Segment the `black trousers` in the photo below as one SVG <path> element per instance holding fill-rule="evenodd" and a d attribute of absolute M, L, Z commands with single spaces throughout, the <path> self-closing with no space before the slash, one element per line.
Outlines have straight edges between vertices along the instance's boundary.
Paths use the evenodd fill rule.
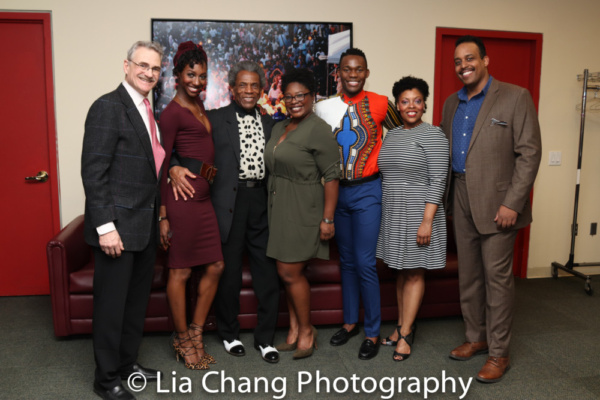
<path fill-rule="evenodd" d="M 94 248 L 95 266 L 93 288 L 94 299 L 93 314 L 93 345 L 96 364 L 95 380 L 102 388 L 109 389 L 121 383 L 119 370 L 129 370 L 136 361 L 143 333 L 144 320 L 153 278 L 157 246 L 154 229 L 149 244 L 142 252 L 123 251 L 120 257 L 114 258 L 108 256 L 99 248 Z"/>
<path fill-rule="evenodd" d="M 244 251 L 248 256 L 254 290 L 258 301 L 257 322 L 254 332 L 255 340 L 260 343 L 272 344 L 276 324 L 279 301 L 279 280 L 274 260 L 266 256 L 266 250 L 268 238 L 267 201 L 266 187 L 254 188 L 238 186 L 238 190 L 231 229 L 227 242 L 222 244 L 225 267 L 219 282 L 219 286 L 214 304 L 216 316 L 218 333 L 222 339 L 229 341 L 238 339 L 240 327 L 237 319 L 240 309 L 240 293 L 242 285 L 242 270 Z"/>

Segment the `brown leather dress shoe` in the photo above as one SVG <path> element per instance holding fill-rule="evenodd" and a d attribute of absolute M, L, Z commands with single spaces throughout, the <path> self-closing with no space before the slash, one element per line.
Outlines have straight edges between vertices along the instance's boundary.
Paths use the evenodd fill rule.
<path fill-rule="evenodd" d="M 480 342 L 466 342 L 452 350 L 449 356 L 452 359 L 463 361 L 469 360 L 474 356 L 479 354 L 483 354 L 488 352 L 488 345 L 486 341 Z"/>
<path fill-rule="evenodd" d="M 490 356 L 478 374 L 476 378 L 478 381 L 486 383 L 492 383 L 500 381 L 505 373 L 510 369 L 509 357 L 496 357 Z"/>

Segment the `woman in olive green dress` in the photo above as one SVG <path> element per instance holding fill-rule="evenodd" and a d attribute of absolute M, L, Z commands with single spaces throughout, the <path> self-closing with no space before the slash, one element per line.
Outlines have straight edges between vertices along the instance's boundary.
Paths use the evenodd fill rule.
<path fill-rule="evenodd" d="M 310 286 L 303 272 L 307 261 L 315 257 L 325 259 L 329 258 L 328 242 L 334 235 L 333 219 L 338 196 L 339 174 L 339 150 L 329 125 L 312 112 L 316 86 L 312 72 L 303 68 L 285 73 L 282 79 L 283 98 L 290 118 L 275 125 L 265 151 L 265 161 L 270 173 L 268 185 L 269 193 L 269 240 L 267 248 L 267 255 L 277 260 L 278 273 L 285 285 L 290 315 L 290 327 L 286 342 L 276 347 L 281 351 L 295 351 L 294 359 L 309 357 L 316 346 L 316 329 L 310 324 Z"/>

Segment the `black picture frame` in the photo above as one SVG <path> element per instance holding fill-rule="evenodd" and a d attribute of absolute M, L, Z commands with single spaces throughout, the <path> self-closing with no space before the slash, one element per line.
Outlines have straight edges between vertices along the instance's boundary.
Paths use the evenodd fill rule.
<path fill-rule="evenodd" d="M 152 40 L 159 42 L 165 49 L 159 81 L 154 91 L 154 108 L 156 120 L 160 120 L 160 114 L 174 96 L 176 83 L 172 73 L 173 65 L 172 61 L 179 43 L 190 40 L 203 46 L 208 58 L 208 84 L 202 98 L 206 109 L 220 108 L 230 103 L 231 99 L 227 79 L 228 71 L 234 63 L 244 60 L 256 61 L 263 66 L 267 79 L 263 95 L 258 103 L 276 120 L 284 119 L 286 112 L 278 84 L 279 77 L 284 73 L 286 68 L 296 67 L 306 67 L 314 71 L 317 84 L 317 99 L 329 97 L 338 93 L 337 76 L 337 63 L 342 52 L 352 46 L 353 35 L 352 22 L 292 22 L 270 21 L 212 20 L 162 19 L 151 19 L 151 34 Z"/>

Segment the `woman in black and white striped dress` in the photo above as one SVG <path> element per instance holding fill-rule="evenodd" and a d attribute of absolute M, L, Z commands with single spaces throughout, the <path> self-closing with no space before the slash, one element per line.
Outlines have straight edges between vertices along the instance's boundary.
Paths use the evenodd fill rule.
<path fill-rule="evenodd" d="M 408 76 L 394 83 L 393 94 L 404 125 L 387 132 L 379 155 L 378 164 L 382 177 L 382 219 L 377 249 L 377 257 L 382 259 L 390 267 L 398 270 L 396 287 L 399 315 L 397 329 L 381 343 L 396 348 L 393 355 L 394 361 L 401 361 L 410 357 L 415 331 L 414 321 L 424 294 L 424 270 L 445 268 L 446 254 L 446 234 L 445 215 L 442 203 L 449 163 L 449 148 L 447 139 L 441 129 L 421 120 L 426 108 L 425 102 L 429 93 L 428 85 L 424 80 Z"/>

